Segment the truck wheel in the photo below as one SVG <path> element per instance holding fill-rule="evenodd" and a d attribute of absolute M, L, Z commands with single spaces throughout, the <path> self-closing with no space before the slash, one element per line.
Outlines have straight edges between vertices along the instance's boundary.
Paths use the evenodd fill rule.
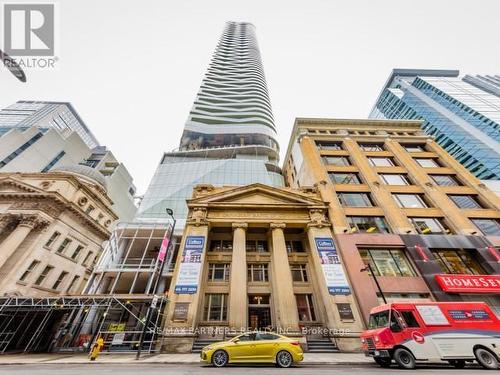
<path fill-rule="evenodd" d="M 394 359 L 400 368 L 407 369 L 414 369 L 416 365 L 416 363 L 415 359 L 413 355 L 409 350 L 402 348 L 398 348 L 394 353 Z"/>
<path fill-rule="evenodd" d="M 490 351 L 483 348 L 476 348 L 474 351 L 475 356 L 477 361 L 483 368 L 488 369 L 499 369 L 500 367 L 500 363 L 497 357 L 492 353 Z"/>
<path fill-rule="evenodd" d="M 458 359 L 456 360 L 451 360 L 449 361 L 450 365 L 458 369 L 462 369 L 464 368 L 466 364 L 465 360 Z"/>
<path fill-rule="evenodd" d="M 377 357 L 379 358 L 374 358 L 375 362 L 379 365 L 384 368 L 389 368 L 391 364 L 392 360 L 389 358 L 383 358 Z"/>

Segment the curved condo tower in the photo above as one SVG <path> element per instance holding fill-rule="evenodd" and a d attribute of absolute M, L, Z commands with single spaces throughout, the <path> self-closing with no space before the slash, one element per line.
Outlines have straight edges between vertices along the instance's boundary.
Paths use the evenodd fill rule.
<path fill-rule="evenodd" d="M 191 198 L 193 185 L 208 183 L 216 186 L 229 185 L 244 185 L 254 183 L 261 183 L 274 186 L 283 186 L 283 180 L 279 166 L 279 149 L 269 95 L 265 78 L 254 26 L 250 23 L 228 22 L 224 29 L 191 110 L 181 138 L 179 149 L 165 154 L 153 178 L 139 210 L 138 218 L 143 220 L 160 219 L 165 217 L 165 208 L 172 208 L 181 221 L 187 214 L 186 199 Z"/>

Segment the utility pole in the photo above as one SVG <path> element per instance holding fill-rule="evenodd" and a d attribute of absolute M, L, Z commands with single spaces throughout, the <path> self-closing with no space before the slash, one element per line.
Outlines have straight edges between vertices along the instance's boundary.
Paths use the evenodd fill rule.
<path fill-rule="evenodd" d="M 371 263 L 368 263 L 365 268 L 361 269 L 360 272 L 369 272 L 373 278 L 380 294 L 383 300 L 384 304 L 387 304 L 387 302 L 384 294 L 381 288 L 377 278 L 370 264 Z"/>
<path fill-rule="evenodd" d="M 143 330 L 140 335 L 139 344 L 136 355 L 136 359 L 137 361 L 140 357 L 146 333 L 151 317 L 153 311 L 156 307 L 157 300 L 156 295 L 160 280 L 162 276 L 165 265 L 167 259 L 168 249 L 170 248 L 174 231 L 175 230 L 176 220 L 173 214 L 173 210 L 167 207 L 166 211 L 168 215 L 172 218 L 173 222 L 169 235 L 167 247 L 165 254 L 162 260 L 158 276 L 155 281 L 153 289 L 153 300 L 148 308 L 144 324 Z"/>

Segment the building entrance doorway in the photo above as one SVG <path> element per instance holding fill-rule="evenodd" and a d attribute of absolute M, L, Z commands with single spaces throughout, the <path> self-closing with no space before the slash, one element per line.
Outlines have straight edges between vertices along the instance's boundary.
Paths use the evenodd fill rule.
<path fill-rule="evenodd" d="M 269 301 L 269 295 L 249 295 L 248 314 L 248 318 L 249 320 L 248 325 L 251 330 L 258 330 L 271 329 L 272 327 L 271 311 Z"/>

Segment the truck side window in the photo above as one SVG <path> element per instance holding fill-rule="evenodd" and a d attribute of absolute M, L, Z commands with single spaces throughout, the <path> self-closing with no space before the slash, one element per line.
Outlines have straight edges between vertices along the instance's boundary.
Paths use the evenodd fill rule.
<path fill-rule="evenodd" d="M 394 310 L 391 311 L 390 326 L 390 330 L 393 332 L 401 332 L 402 330 L 402 328 L 398 321 L 398 318 L 400 318 L 399 314 Z"/>
<path fill-rule="evenodd" d="M 416 327 L 416 328 L 420 327 L 412 311 L 400 311 L 400 313 L 406 323 L 407 327 Z"/>

